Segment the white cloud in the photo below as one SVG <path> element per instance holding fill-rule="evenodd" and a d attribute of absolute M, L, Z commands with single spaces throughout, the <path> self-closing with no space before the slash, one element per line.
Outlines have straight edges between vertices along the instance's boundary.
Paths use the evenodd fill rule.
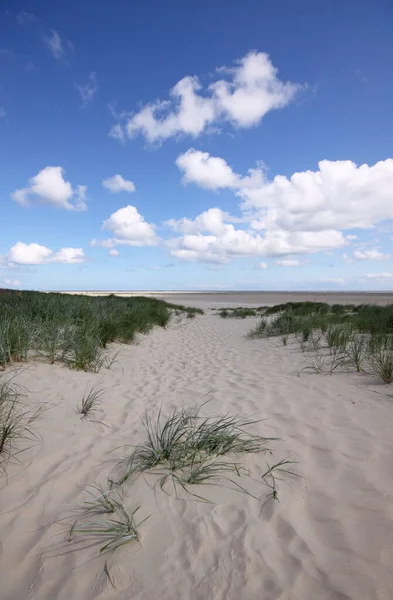
<path fill-rule="evenodd" d="M 13 279 L 9 279 L 7 278 L 3 280 L 3 283 L 6 285 L 14 287 L 15 286 L 19 286 L 21 282 L 19 280 Z"/>
<path fill-rule="evenodd" d="M 356 260 L 386 260 L 390 258 L 390 254 L 384 254 L 380 252 L 376 249 L 369 249 L 364 250 L 358 249 L 353 252 L 353 259 Z"/>
<path fill-rule="evenodd" d="M 214 234 L 224 233 L 227 229 L 227 224 L 233 222 L 238 222 L 242 220 L 231 216 L 227 213 L 218 208 L 212 208 L 202 213 L 193 220 L 187 218 L 183 218 L 178 220 L 171 219 L 163 223 L 175 231 L 186 233 L 193 233 L 208 232 Z"/>
<path fill-rule="evenodd" d="M 65 57 L 66 53 L 63 43 L 59 34 L 56 30 L 51 30 L 51 36 L 45 38 L 44 40 L 49 50 L 56 59 L 59 60 L 63 59 Z"/>
<path fill-rule="evenodd" d="M 390 198 L 393 187 L 393 159 L 388 159 L 371 166 L 363 165 L 359 167 L 351 161 L 321 161 L 317 172 L 307 171 L 293 174 L 290 178 L 278 175 L 271 181 L 267 180 L 264 166 L 258 166 L 242 176 L 237 173 L 221 158 L 211 156 L 206 152 L 191 149 L 177 158 L 176 164 L 183 173 L 183 182 L 196 184 L 204 188 L 216 190 L 222 188 L 231 189 L 241 200 L 240 208 L 243 215 L 237 222 L 248 223 L 247 233 L 260 254 L 266 255 L 305 254 L 344 247 L 357 238 L 351 230 L 357 228 L 372 228 L 382 221 L 393 218 L 393 203 Z M 193 220 L 186 218 L 166 223 L 174 229 L 186 233 L 204 232 L 200 221 L 206 222 L 207 211 Z M 229 232 L 228 226 L 231 220 L 219 217 L 219 209 L 214 209 L 217 223 L 215 230 L 206 225 L 206 232 L 220 237 L 220 230 Z M 359 250 L 354 252 L 354 258 L 349 260 L 383 259 L 389 257 L 375 250 Z M 195 256 L 188 251 L 182 253 L 183 258 Z M 213 243 L 210 239 L 210 251 Z"/>
<path fill-rule="evenodd" d="M 176 164 L 180 170 L 184 172 L 183 183 L 194 183 L 204 188 L 214 190 L 227 187 L 232 188 L 237 187 L 240 180 L 239 176 L 234 173 L 225 160 L 219 157 L 210 157 L 209 153 L 198 151 L 194 149 L 190 149 L 176 159 Z"/>
<path fill-rule="evenodd" d="M 303 254 L 314 253 L 332 248 L 343 247 L 348 243 L 342 233 L 334 230 L 328 231 L 305 231 L 295 232 L 272 229 L 263 231 L 263 236 L 252 229 L 236 229 L 233 224 L 229 222 L 232 218 L 217 207 L 204 212 L 193 220 L 184 218 L 177 221 L 173 220 L 167 221 L 166 225 L 177 231 L 184 233 L 185 235 L 169 240 L 168 246 L 173 256 L 186 260 L 225 263 L 232 257 L 249 256 L 283 256 L 291 254 Z M 243 219 L 237 219 L 232 222 L 241 221 Z"/>
<path fill-rule="evenodd" d="M 46 204 L 51 205 L 57 208 L 71 210 L 86 210 L 85 198 L 87 187 L 79 185 L 74 189 L 71 184 L 64 179 L 64 170 L 59 166 L 43 168 L 38 174 L 30 179 L 28 187 L 16 190 L 11 196 L 13 200 L 23 206 L 28 206 L 32 204 Z"/>
<path fill-rule="evenodd" d="M 256 268 L 263 270 L 266 270 L 268 268 L 267 263 L 263 262 L 262 262 L 258 264 Z"/>
<path fill-rule="evenodd" d="M 84 261 L 84 253 L 82 248 L 77 248 L 67 247 L 59 250 L 51 259 L 52 262 L 67 263 L 79 263 Z"/>
<path fill-rule="evenodd" d="M 108 251 L 108 254 L 111 256 L 119 256 L 120 252 L 119 251 L 115 249 L 112 249 Z"/>
<path fill-rule="evenodd" d="M 278 266 L 285 267 L 296 267 L 301 265 L 302 264 L 299 260 L 293 259 L 284 259 L 280 260 L 277 260 L 276 263 Z"/>
<path fill-rule="evenodd" d="M 87 106 L 93 99 L 95 95 L 98 90 L 98 86 L 96 74 L 94 71 L 89 74 L 88 82 L 84 85 L 79 85 L 75 83 L 75 86 L 79 93 L 81 97 L 82 103 L 83 106 Z"/>
<path fill-rule="evenodd" d="M 367 274 L 364 276 L 368 279 L 378 279 L 382 280 L 387 279 L 392 279 L 393 277 L 393 273 L 387 272 L 383 272 L 379 273 L 375 273 Z"/>
<path fill-rule="evenodd" d="M 196 137 L 206 131 L 220 121 L 228 121 L 237 127 L 249 127 L 258 125 L 265 114 L 271 110 L 284 107 L 291 101 L 301 86 L 288 82 L 281 82 L 277 76 L 277 70 L 266 53 L 253 51 L 236 62 L 234 68 L 223 68 L 216 70 L 228 78 L 218 79 L 203 92 L 201 83 L 196 76 L 187 76 L 180 80 L 170 91 L 170 99 L 165 101 L 157 101 L 146 105 L 138 112 L 125 120 L 123 125 L 117 123 L 109 135 L 116 138 L 133 137 L 141 133 L 149 142 L 161 141 L 180 134 L 190 135 Z"/>
<path fill-rule="evenodd" d="M 359 167 L 351 161 L 319 161 L 319 171 L 307 171 L 293 174 L 289 179 L 284 176 L 276 176 L 272 182 L 266 182 L 259 186 L 239 189 L 238 194 L 243 200 L 243 208 L 259 212 L 254 224 L 255 229 L 262 229 L 274 227 L 290 231 L 317 231 L 338 229 L 370 228 L 382 220 L 393 218 L 393 203 L 390 198 L 393 187 L 393 159 L 388 159 L 371 166 L 365 164 Z"/>
<path fill-rule="evenodd" d="M 93 245 L 105 245 L 105 247 L 110 247 L 116 245 L 145 246 L 150 246 L 157 245 L 158 239 L 155 230 L 155 225 L 149 223 L 144 220 L 143 216 L 139 214 L 137 210 L 134 206 L 129 205 L 114 212 L 102 225 L 102 230 L 109 230 L 113 235 L 113 237 L 102 242 L 93 241 Z"/>
<path fill-rule="evenodd" d="M 84 251 L 80 248 L 63 248 L 55 253 L 48 247 L 35 243 L 27 244 L 23 242 L 17 242 L 10 250 L 7 256 L 8 262 L 14 264 L 35 265 L 52 262 L 57 263 L 79 263 L 84 261 Z"/>
<path fill-rule="evenodd" d="M 135 191 L 135 187 L 134 183 L 130 180 L 125 180 L 121 175 L 117 174 L 114 176 L 104 180 L 102 182 L 103 187 L 107 188 L 111 193 L 118 193 L 123 191 L 130 192 L 130 193 Z"/>

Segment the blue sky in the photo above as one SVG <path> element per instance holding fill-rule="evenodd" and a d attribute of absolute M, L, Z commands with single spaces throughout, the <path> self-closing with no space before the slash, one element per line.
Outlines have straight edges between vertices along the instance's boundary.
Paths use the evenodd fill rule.
<path fill-rule="evenodd" d="M 344 3 L 282 0 L 271 2 L 187 2 L 71 1 L 64 3 L 38 0 L 29 3 L 3 2 L 0 20 L 0 138 L 1 180 L 0 286 L 27 289 L 314 289 L 391 289 L 393 284 L 393 165 L 391 141 L 393 137 L 393 79 L 391 73 L 393 6 L 389 0 L 371 2 L 348 0 Z"/>

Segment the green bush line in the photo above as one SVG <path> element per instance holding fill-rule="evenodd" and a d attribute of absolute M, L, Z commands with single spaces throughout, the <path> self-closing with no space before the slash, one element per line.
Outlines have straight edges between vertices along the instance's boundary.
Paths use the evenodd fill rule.
<path fill-rule="evenodd" d="M 247 334 L 252 338 L 280 336 L 283 346 L 287 344 L 288 336 L 294 334 L 299 342 L 302 351 L 319 351 L 324 345 L 330 350 L 335 367 L 342 365 L 352 365 L 358 372 L 363 371 L 365 362 L 369 364 L 374 372 L 386 383 L 393 382 L 393 305 L 380 306 L 372 305 L 330 305 L 318 302 L 293 302 L 267 308 L 260 322 Z M 317 372 L 323 372 L 322 366 L 313 364 L 311 369 Z M 317 360 L 327 362 L 320 354 Z"/>
<path fill-rule="evenodd" d="M 137 333 L 147 333 L 155 326 L 166 327 L 174 311 L 185 313 L 189 319 L 204 312 L 200 309 L 172 304 L 154 298 L 136 297 L 125 298 L 112 295 L 105 297 L 97 297 L 24 291 L 0 295 L 0 367 L 4 368 L 7 363 L 27 361 L 31 355 L 44 357 L 52 363 L 61 361 L 74 369 L 97 372 L 103 363 L 103 351 L 109 342 L 131 343 Z"/>
<path fill-rule="evenodd" d="M 264 312 L 265 308 L 263 307 L 254 308 L 246 307 L 236 307 L 234 308 L 230 307 L 228 308 L 221 308 L 217 309 L 217 314 L 222 318 L 243 318 L 254 316 L 260 316 Z"/>

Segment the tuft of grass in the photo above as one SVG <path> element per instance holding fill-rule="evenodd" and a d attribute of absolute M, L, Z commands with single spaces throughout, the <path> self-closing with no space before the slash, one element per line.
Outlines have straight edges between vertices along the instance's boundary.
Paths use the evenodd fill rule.
<path fill-rule="evenodd" d="M 366 360 L 367 356 L 367 346 L 366 341 L 363 336 L 354 336 L 352 340 L 350 340 L 346 348 L 345 355 L 345 362 L 356 369 L 357 373 L 363 371 L 363 366 Z"/>
<path fill-rule="evenodd" d="M 375 373 L 381 378 L 383 382 L 388 384 L 393 382 L 393 349 L 379 349 L 370 355 L 371 363 Z"/>
<path fill-rule="evenodd" d="M 262 318 L 258 324 L 248 333 L 248 337 L 252 339 L 264 337 L 266 337 L 268 329 L 267 321 L 262 317 Z"/>
<path fill-rule="evenodd" d="M 287 346 L 289 335 L 290 334 L 285 334 L 281 336 L 281 341 L 283 346 Z"/>
<path fill-rule="evenodd" d="M 72 530 L 72 536 L 69 537 L 71 542 L 75 537 L 82 534 L 85 539 L 92 539 L 104 544 L 98 552 L 103 553 L 108 552 L 112 553 L 122 546 L 134 541 L 139 541 L 140 537 L 138 528 L 148 517 L 137 524 L 134 516 L 140 507 L 131 512 L 127 511 L 121 503 L 116 508 L 119 514 L 117 519 L 113 518 L 106 521 L 95 521 L 76 524 Z"/>
<path fill-rule="evenodd" d="M 250 453 L 269 452 L 267 445 L 271 438 L 265 438 L 249 433 L 246 428 L 257 421 L 243 419 L 236 415 L 224 415 L 216 417 L 202 417 L 200 413 L 200 406 L 174 411 L 164 420 L 160 410 L 156 419 L 145 416 L 143 422 L 148 438 L 134 447 L 129 455 L 118 464 L 120 476 L 116 482 L 112 479 L 110 485 L 118 485 L 142 473 L 159 474 L 159 484 L 162 490 L 171 481 L 176 492 L 177 484 L 190 493 L 190 485 L 213 479 L 222 479 L 227 471 L 240 474 L 242 467 L 235 462 L 223 460 L 229 456 Z"/>
<path fill-rule="evenodd" d="M 76 508 L 77 517 L 74 521 L 69 531 L 68 542 L 72 541 L 77 524 L 83 519 L 89 518 L 104 514 L 113 514 L 122 508 L 122 503 L 120 495 L 116 494 L 111 490 L 107 491 L 99 484 L 93 484 L 88 486 L 91 490 L 87 489 L 88 494 L 91 496 L 91 500 L 81 502 Z"/>
<path fill-rule="evenodd" d="M 329 357 L 318 351 L 314 356 L 305 358 L 306 365 L 300 372 L 299 374 L 305 371 L 310 371 L 317 374 L 328 374 L 330 375 L 338 368 L 343 365 L 343 359 L 337 356 Z"/>
<path fill-rule="evenodd" d="M 15 373 L 10 376 L 2 375 L 0 378 L 0 470 L 6 473 L 7 465 L 12 458 L 18 460 L 19 454 L 29 448 L 39 437 L 31 425 L 39 418 L 46 409 L 45 404 L 34 407 L 26 406 L 22 399 L 23 395 L 23 390 L 15 382 Z"/>
<path fill-rule="evenodd" d="M 84 418 L 93 414 L 97 411 L 101 403 L 101 399 L 103 394 L 103 390 L 98 388 L 95 386 L 88 391 L 86 390 L 78 407 L 78 412 L 82 415 L 81 418 Z"/>

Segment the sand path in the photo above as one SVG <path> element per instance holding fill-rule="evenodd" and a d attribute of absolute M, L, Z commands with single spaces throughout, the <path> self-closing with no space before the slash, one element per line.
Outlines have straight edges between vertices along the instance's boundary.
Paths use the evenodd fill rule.
<path fill-rule="evenodd" d="M 209 314 L 153 331 L 136 346 L 122 347 L 117 363 L 97 375 L 75 372 L 59 366 L 32 364 L 18 379 L 30 390 L 29 399 L 55 403 L 38 426 L 42 437 L 39 445 L 21 456 L 24 466 L 12 465 L 9 469 L 9 481 L 1 480 L 0 504 L 0 596 L 2 600 L 90 600 L 158 600 L 390 600 L 393 596 L 393 430 L 392 425 L 393 387 L 381 385 L 368 375 L 336 374 L 332 376 L 296 375 L 303 365 L 297 342 L 282 348 L 277 340 L 249 340 L 244 337 L 255 320 L 225 320 Z M 211 400 L 205 409 L 212 414 L 230 411 L 246 415 L 255 414 L 268 419 L 257 426 L 259 434 L 283 438 L 274 444 L 276 458 L 294 455 L 299 462 L 297 469 L 304 479 L 285 478 L 279 485 L 279 502 L 270 499 L 261 509 L 261 502 L 223 487 L 205 490 L 214 504 L 175 499 L 157 491 L 156 496 L 144 479 L 125 488 L 125 497 L 131 509 L 141 504 L 140 517 L 151 516 L 141 527 L 142 541 L 119 550 L 110 570 L 117 589 L 112 588 L 103 570 L 104 559 L 97 556 L 97 547 L 75 552 L 65 544 L 61 519 L 75 503 L 87 497 L 83 486 L 100 480 L 104 484 L 112 466 L 110 450 L 123 443 L 137 443 L 143 435 L 139 418 L 146 408 L 156 412 L 161 404 L 164 413 L 175 407 L 199 401 L 206 393 Z M 75 409 L 86 387 L 97 382 L 105 389 L 101 411 L 95 418 L 103 423 L 81 420 Z M 265 465 L 263 456 L 250 457 L 248 464 L 254 475 Z M 269 491 L 258 483 L 261 496 Z"/>

